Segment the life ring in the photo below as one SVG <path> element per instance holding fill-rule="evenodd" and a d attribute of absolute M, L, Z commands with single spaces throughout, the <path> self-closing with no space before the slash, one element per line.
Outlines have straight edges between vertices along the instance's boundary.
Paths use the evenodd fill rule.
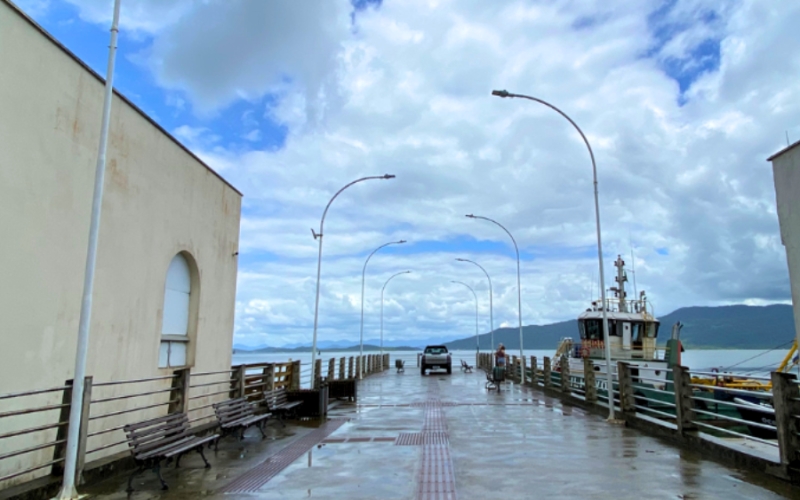
<path fill-rule="evenodd" d="M 585 345 L 581 348 L 581 357 L 584 358 L 588 358 L 590 355 L 590 350 L 589 346 Z"/>

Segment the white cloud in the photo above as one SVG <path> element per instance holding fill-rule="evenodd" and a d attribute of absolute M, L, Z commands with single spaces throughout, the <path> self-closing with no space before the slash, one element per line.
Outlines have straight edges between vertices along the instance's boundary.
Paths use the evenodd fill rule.
<path fill-rule="evenodd" d="M 800 57 L 794 40 L 800 5 L 794 2 L 680 0 L 656 16 L 651 2 L 521 2 L 385 0 L 379 8 L 358 12 L 351 28 L 348 2 L 274 3 L 233 0 L 163 6 L 167 13 L 157 26 L 134 17 L 132 23 L 153 35 L 149 66 L 162 86 L 186 91 L 196 109 L 209 114 L 236 100 L 277 96 L 266 117 L 289 128 L 285 146 L 277 151 L 232 151 L 197 136 L 196 148 L 228 163 L 225 175 L 245 193 L 241 251 L 254 257 L 240 269 L 236 341 L 277 344 L 311 339 L 317 248 L 308 228 L 317 227 L 326 201 L 344 184 L 363 175 L 396 174 L 398 179 L 356 185 L 337 198 L 326 219 L 320 339 L 358 338 L 361 268 L 366 253 L 392 239 L 435 242 L 443 249 L 410 256 L 377 255 L 370 263 L 367 306 L 369 331 L 375 333 L 381 281 L 398 270 L 413 269 L 414 275 L 391 282 L 387 336 L 401 338 L 474 332 L 474 305 L 469 293 L 448 283 L 458 277 L 486 293 L 481 273 L 452 262 L 454 257 L 474 258 L 491 272 L 495 285 L 495 324 L 516 325 L 516 279 L 513 252 L 474 253 L 451 242 L 467 236 L 509 244 L 500 229 L 462 216 L 473 212 L 501 220 L 536 260 L 523 262 L 523 322 L 540 323 L 571 318 L 583 309 L 597 280 L 591 170 L 587 152 L 577 133 L 555 112 L 532 102 L 490 97 L 491 89 L 502 88 L 547 99 L 571 115 L 590 138 L 597 158 L 606 268 L 616 254 L 630 255 L 629 237 L 635 246 L 637 283 L 654 301 L 659 315 L 685 305 L 787 301 L 789 294 L 784 252 L 779 242 L 771 171 L 765 157 L 782 147 L 785 129 L 798 138 Z M 696 50 L 720 43 L 719 68 Z M 684 79 L 709 66 L 681 96 L 674 70 Z M 486 299 L 480 296 L 482 329 L 486 330 Z M 149 3 L 130 0 L 134 14 Z"/>

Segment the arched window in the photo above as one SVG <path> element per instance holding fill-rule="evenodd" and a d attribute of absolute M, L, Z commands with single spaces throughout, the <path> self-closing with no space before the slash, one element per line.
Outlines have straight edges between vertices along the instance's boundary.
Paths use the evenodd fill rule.
<path fill-rule="evenodd" d="M 159 367 L 178 367 L 187 365 L 187 354 L 189 339 L 189 324 L 192 289 L 192 275 L 190 265 L 186 257 L 182 254 L 177 254 L 172 260 L 167 271 L 164 300 L 163 317 L 159 358 Z"/>

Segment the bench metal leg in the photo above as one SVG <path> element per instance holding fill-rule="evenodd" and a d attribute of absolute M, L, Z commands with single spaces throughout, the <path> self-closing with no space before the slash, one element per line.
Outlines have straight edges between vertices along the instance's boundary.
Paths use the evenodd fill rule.
<path fill-rule="evenodd" d="M 266 420 L 262 420 L 258 425 L 258 428 L 260 431 L 263 439 L 267 437 L 265 433 L 263 428 L 264 424 L 265 421 L 266 423 Z"/>
<path fill-rule="evenodd" d="M 140 465 L 129 477 L 127 490 L 125 490 L 129 493 L 131 493 L 134 491 L 132 486 L 132 482 L 135 476 L 139 475 L 144 469 L 144 467 Z"/>
<path fill-rule="evenodd" d="M 240 433 L 239 439 L 240 441 L 244 440 L 245 430 L 246 432 L 247 427 L 243 426 L 242 427 Z"/>
<path fill-rule="evenodd" d="M 162 490 L 168 490 L 169 488 L 162 476 L 161 471 L 160 461 L 157 461 L 153 469 L 153 471 L 157 474 L 158 478 L 161 483 L 162 487 Z"/>
<path fill-rule="evenodd" d="M 201 445 L 196 448 L 196 450 L 201 456 L 205 464 L 205 468 L 210 468 L 211 466 L 204 455 L 203 450 L 203 446 Z"/>

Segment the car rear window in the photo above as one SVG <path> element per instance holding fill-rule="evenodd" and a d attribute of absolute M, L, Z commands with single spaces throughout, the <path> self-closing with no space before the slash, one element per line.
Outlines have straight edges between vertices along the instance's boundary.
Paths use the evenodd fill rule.
<path fill-rule="evenodd" d="M 447 348 L 445 347 L 428 347 L 425 349 L 425 353 L 430 354 L 442 354 L 447 353 Z"/>

